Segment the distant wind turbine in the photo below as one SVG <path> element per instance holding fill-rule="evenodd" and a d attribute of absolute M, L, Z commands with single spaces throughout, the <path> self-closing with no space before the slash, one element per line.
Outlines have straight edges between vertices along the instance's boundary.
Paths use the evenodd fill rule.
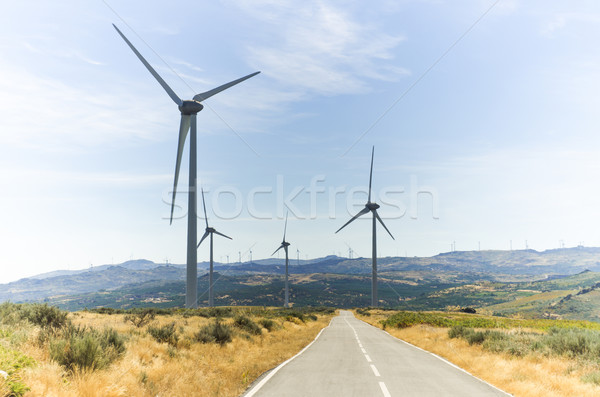
<path fill-rule="evenodd" d="M 284 249 L 285 253 L 285 290 L 284 307 L 287 308 L 289 307 L 289 297 L 288 274 L 288 267 L 289 261 L 288 252 L 288 248 L 290 245 L 290 243 L 285 241 L 288 214 L 286 214 L 286 219 L 284 229 L 284 233 L 282 242 L 278 249 L 273 252 L 272 257 L 276 253 L 282 248 Z"/>
<path fill-rule="evenodd" d="M 171 210 L 170 223 L 172 223 L 175 199 L 182 155 L 187 135 L 191 126 L 190 141 L 189 173 L 188 214 L 187 247 L 186 294 L 186 308 L 197 308 L 197 249 L 196 245 L 197 237 L 197 201 L 196 174 L 197 170 L 196 149 L 196 139 L 197 133 L 196 116 L 203 108 L 201 102 L 261 72 L 256 72 L 203 93 L 196 94 L 192 100 L 182 100 L 176 94 L 137 50 L 118 28 L 113 24 L 118 33 L 148 70 L 164 89 L 172 100 L 176 103 L 181 114 L 173 192 Z"/>
<path fill-rule="evenodd" d="M 374 148 L 373 146 L 372 153 L 369 186 L 368 200 L 365 206 L 366 207 L 353 217 L 345 224 L 334 233 L 337 233 L 349 224 L 359 217 L 370 212 L 373 214 L 372 229 L 372 297 L 371 306 L 375 307 L 378 305 L 377 290 L 377 255 L 376 232 L 376 220 L 378 220 L 391 237 L 395 240 L 391 233 L 387 228 L 378 214 L 377 209 L 381 207 L 374 202 L 371 202 L 371 197 L 372 175 L 373 170 Z"/>
<path fill-rule="evenodd" d="M 231 240 L 232 238 L 221 233 L 217 231 L 213 228 L 208 226 L 207 214 L 206 209 L 203 189 L 201 189 L 203 205 L 204 213 L 205 217 L 206 225 L 205 233 L 196 247 L 199 247 L 204 240 L 210 235 L 210 255 L 209 278 L 209 308 L 214 306 L 213 277 L 213 234 L 216 234 Z"/>

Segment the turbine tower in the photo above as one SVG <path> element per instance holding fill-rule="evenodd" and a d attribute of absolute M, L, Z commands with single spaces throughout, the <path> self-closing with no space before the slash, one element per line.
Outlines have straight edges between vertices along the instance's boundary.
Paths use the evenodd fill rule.
<path fill-rule="evenodd" d="M 288 267 L 289 261 L 288 252 L 288 248 L 290 245 L 290 243 L 285 241 L 288 214 L 286 212 L 286 219 L 284 229 L 284 233 L 282 242 L 278 249 L 273 252 L 272 257 L 276 253 L 282 248 L 284 249 L 285 253 L 285 290 L 284 307 L 287 308 L 289 307 L 289 297 L 288 274 Z"/>
<path fill-rule="evenodd" d="M 366 207 L 353 217 L 345 224 L 334 233 L 337 233 L 349 224 L 359 217 L 370 212 L 373 214 L 372 229 L 372 297 L 371 306 L 375 307 L 378 305 L 377 290 L 377 255 L 376 232 L 376 221 L 378 220 L 394 241 L 395 240 L 391 233 L 387 228 L 378 214 L 377 209 L 381 207 L 374 202 L 371 202 L 372 173 L 373 169 L 374 148 L 373 146 L 372 153 L 369 186 L 368 200 L 365 206 Z"/>
<path fill-rule="evenodd" d="M 221 233 L 217 231 L 213 228 L 208 226 L 207 214 L 206 209 L 203 189 L 201 189 L 203 205 L 204 213 L 205 217 L 206 225 L 205 233 L 196 247 L 199 247 L 204 240 L 210 235 L 210 255 L 209 278 L 209 307 L 214 307 L 213 277 L 213 234 L 216 234 L 231 240 L 232 238 Z"/>
<path fill-rule="evenodd" d="M 191 126 L 190 141 L 189 173 L 188 214 L 187 243 L 186 299 L 186 308 L 197 308 L 197 209 L 196 174 L 197 170 L 196 151 L 196 139 L 197 133 L 196 116 L 203 108 L 201 102 L 261 72 L 256 72 L 208 91 L 195 95 L 192 100 L 182 100 L 176 94 L 137 50 L 118 28 L 113 24 L 118 33 L 139 59 L 177 105 L 181 115 L 172 200 L 170 222 L 172 224 L 175 199 L 181 161 L 187 135 Z"/>

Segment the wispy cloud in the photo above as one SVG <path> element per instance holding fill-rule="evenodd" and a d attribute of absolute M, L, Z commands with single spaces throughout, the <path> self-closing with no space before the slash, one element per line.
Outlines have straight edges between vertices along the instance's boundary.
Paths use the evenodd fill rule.
<path fill-rule="evenodd" d="M 542 35 L 549 37 L 553 37 L 557 32 L 564 30 L 575 23 L 575 24 L 582 23 L 589 23 L 598 24 L 600 21 L 600 14 L 591 14 L 587 12 L 557 12 L 546 22 L 541 31 Z"/>
<path fill-rule="evenodd" d="M 358 21 L 355 15 L 351 14 L 349 7 L 341 7 L 322 1 L 308 1 L 300 3 L 288 1 L 276 2 L 265 0 L 259 3 L 242 0 L 236 3 L 250 16 L 261 21 L 266 31 L 270 32 L 272 45 L 252 45 L 248 48 L 251 63 L 260 66 L 266 74 L 288 88 L 312 95 L 331 95 L 370 92 L 369 80 L 395 80 L 410 73 L 407 69 L 394 65 L 392 61 L 394 57 L 393 50 L 406 38 L 387 34 L 376 25 Z"/>

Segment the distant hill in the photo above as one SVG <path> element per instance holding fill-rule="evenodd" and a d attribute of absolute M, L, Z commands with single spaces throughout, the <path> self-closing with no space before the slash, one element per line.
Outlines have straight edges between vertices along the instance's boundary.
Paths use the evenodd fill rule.
<path fill-rule="evenodd" d="M 580 247 L 539 252 L 532 250 L 502 251 L 460 251 L 440 254 L 432 257 L 394 257 L 378 258 L 381 290 L 389 290 L 389 295 L 382 293 L 382 303 L 395 307 L 419 309 L 441 309 L 455 305 L 469 305 L 482 308 L 527 298 L 546 291 L 551 304 L 569 294 L 560 292 L 548 294 L 549 291 L 572 291 L 590 286 L 600 268 L 600 248 Z M 165 265 L 142 259 L 115 265 L 104 265 L 77 271 L 56 271 L 0 285 L 0 301 L 10 300 L 14 302 L 34 301 L 69 302 L 69 307 L 85 307 L 84 301 L 95 307 L 99 303 L 110 305 L 126 304 L 115 299 L 126 299 L 128 305 L 157 303 L 182 306 L 185 284 L 185 264 Z M 362 302 L 367 305 L 370 292 L 371 259 L 365 258 L 351 259 L 333 256 L 309 260 L 290 260 L 290 270 L 297 290 L 311 291 L 300 300 L 307 304 L 330 304 L 340 307 Z M 269 258 L 245 263 L 215 264 L 215 270 L 221 274 L 220 286 L 230 288 L 222 291 L 227 296 L 228 304 L 265 304 L 279 300 L 278 290 L 284 271 L 284 259 Z M 204 277 L 208 264 L 204 262 L 198 264 L 200 280 Z M 503 307 L 506 313 L 519 311 Z M 168 299 L 164 297 L 164 291 L 170 291 Z M 75 297 L 83 300 L 77 304 Z M 584 298 L 579 296 L 572 302 Z M 252 294 L 244 295 L 250 289 Z M 132 291 L 146 291 L 138 294 Z"/>

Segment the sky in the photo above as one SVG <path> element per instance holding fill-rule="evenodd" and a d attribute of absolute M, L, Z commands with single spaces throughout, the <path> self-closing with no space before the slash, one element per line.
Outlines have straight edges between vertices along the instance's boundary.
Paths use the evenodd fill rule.
<path fill-rule="evenodd" d="M 225 262 L 269 257 L 281 242 L 286 211 L 290 213 L 287 231 L 291 257 L 312 258 L 333 255 L 371 256 L 371 218 L 366 215 L 335 234 L 366 203 L 371 151 L 375 147 L 372 199 L 381 205 L 380 214 L 395 240 L 378 227 L 378 256 L 429 256 L 452 250 L 529 248 L 542 250 L 575 245 L 599 246 L 600 146 L 600 51 L 600 4 L 594 1 L 490 0 L 305 1 L 239 0 L 182 2 L 97 0 L 52 2 L 34 1 L 6 3 L 0 16 L 0 132 L 1 283 L 57 269 L 79 269 L 143 258 L 157 262 L 185 263 L 188 159 L 186 143 L 173 224 L 168 224 L 180 116 L 177 107 L 112 28 L 116 24 L 182 99 L 258 70 L 262 73 L 205 101 L 205 109 L 198 114 L 198 180 L 205 190 L 209 224 L 234 239 L 215 238 L 215 260 Z M 208 260 L 208 245 L 199 247 L 198 261 Z M 205 222 L 199 218 L 199 236 Z"/>

